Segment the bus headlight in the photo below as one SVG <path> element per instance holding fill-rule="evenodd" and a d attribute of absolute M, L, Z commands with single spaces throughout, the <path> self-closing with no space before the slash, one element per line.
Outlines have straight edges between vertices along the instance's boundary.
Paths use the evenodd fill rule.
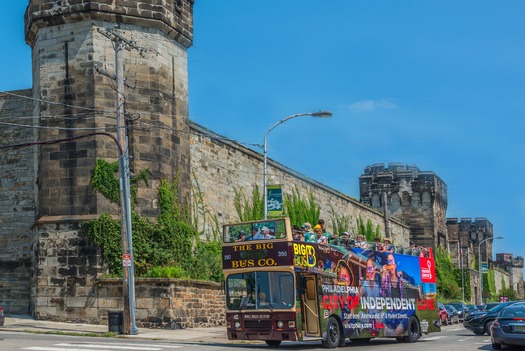
<path fill-rule="evenodd" d="M 236 321 L 234 325 L 236 329 L 239 329 L 241 325 L 239 321 Z"/>
<path fill-rule="evenodd" d="M 284 323 L 282 321 L 278 321 L 277 323 L 277 327 L 281 329 L 283 327 Z"/>

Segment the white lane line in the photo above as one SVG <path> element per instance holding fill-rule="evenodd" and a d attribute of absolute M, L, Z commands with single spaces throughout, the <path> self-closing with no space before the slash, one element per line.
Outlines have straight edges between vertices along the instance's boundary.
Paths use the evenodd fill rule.
<path fill-rule="evenodd" d="M 54 346 L 63 347 L 83 347 L 95 349 L 100 349 L 123 350 L 133 350 L 154 351 L 160 351 L 162 348 L 155 347 L 151 347 L 148 345 L 140 346 L 136 345 L 111 344 L 79 343 L 61 343 L 59 344 L 54 344 Z"/>
<path fill-rule="evenodd" d="M 111 348 L 120 348 L 125 347 L 130 350 L 143 350 L 147 351 L 150 350 L 154 350 L 178 348 L 183 347 L 183 345 L 156 344 L 151 344 L 117 343 L 61 343 L 59 344 L 54 344 L 57 346 L 72 346 L 76 347 L 83 346 L 88 346 L 96 348 L 102 347 Z"/>
<path fill-rule="evenodd" d="M 47 347 L 34 346 L 26 348 L 22 349 L 24 350 L 45 351 L 100 351 L 100 349 L 88 349 L 84 348 L 80 349 L 74 348 L 63 348 Z"/>
<path fill-rule="evenodd" d="M 425 337 L 420 340 L 421 341 L 431 341 L 436 340 L 447 337 L 445 336 L 433 336 L 431 337 Z"/>

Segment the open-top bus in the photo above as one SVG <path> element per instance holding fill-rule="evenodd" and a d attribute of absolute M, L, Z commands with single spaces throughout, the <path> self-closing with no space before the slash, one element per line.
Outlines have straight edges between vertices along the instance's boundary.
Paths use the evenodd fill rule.
<path fill-rule="evenodd" d="M 223 229 L 223 266 L 225 277 L 227 334 L 230 340 L 262 340 L 271 346 L 278 346 L 283 341 L 321 341 L 325 347 L 332 348 L 345 345 L 347 338 L 353 342 L 366 342 L 375 337 L 391 337 L 404 342 L 417 342 L 421 335 L 440 331 L 436 297 L 435 268 L 431 249 L 429 257 L 424 257 L 388 252 L 350 248 L 332 244 L 323 245 L 315 243 L 293 240 L 289 218 L 282 218 L 225 225 Z"/>

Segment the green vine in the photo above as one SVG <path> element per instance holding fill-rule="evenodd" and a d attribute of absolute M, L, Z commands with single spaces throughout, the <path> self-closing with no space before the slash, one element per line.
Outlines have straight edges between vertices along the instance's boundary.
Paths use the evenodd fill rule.
<path fill-rule="evenodd" d="M 438 247 L 435 253 L 436 267 L 436 281 L 438 297 L 441 301 L 452 300 L 456 300 L 461 299 L 462 294 L 461 287 L 461 271 L 455 267 L 448 252 L 442 247 Z M 460 280 L 458 285 L 458 275 Z"/>
<path fill-rule="evenodd" d="M 183 204 L 181 197 L 179 180 L 177 176 L 172 182 L 161 180 L 158 193 L 159 215 L 156 220 L 143 218 L 133 210 L 131 215 L 134 262 L 136 275 L 146 277 L 158 276 L 223 281 L 221 256 L 220 252 L 221 248 L 218 232 L 207 236 L 208 241 L 202 242 L 200 238 L 201 233 L 192 224 L 191 211 L 189 206 Z M 112 219 L 110 215 L 104 214 L 98 219 L 83 223 L 82 227 L 94 244 L 102 248 L 103 259 L 108 268 L 110 276 L 122 276 L 122 248 L 121 221 Z M 113 203 L 120 204 L 119 182 L 116 173 L 118 169 L 118 163 L 109 163 L 103 160 L 97 160 L 91 181 L 95 190 L 99 191 Z M 131 179 L 131 193 L 135 204 L 138 186 L 138 182 L 142 180 L 147 183 L 148 171 L 141 171 Z M 201 204 L 200 208 L 206 208 Z"/>

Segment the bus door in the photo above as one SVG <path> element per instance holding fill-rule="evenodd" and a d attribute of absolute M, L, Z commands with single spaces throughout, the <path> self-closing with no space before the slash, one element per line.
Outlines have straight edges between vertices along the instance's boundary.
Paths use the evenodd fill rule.
<path fill-rule="evenodd" d="M 307 336 L 320 336 L 319 317 L 319 309 L 317 288 L 316 277 L 315 275 L 305 275 L 301 278 L 303 278 L 304 285 L 301 293 L 302 307 L 304 322 L 305 331 Z"/>

